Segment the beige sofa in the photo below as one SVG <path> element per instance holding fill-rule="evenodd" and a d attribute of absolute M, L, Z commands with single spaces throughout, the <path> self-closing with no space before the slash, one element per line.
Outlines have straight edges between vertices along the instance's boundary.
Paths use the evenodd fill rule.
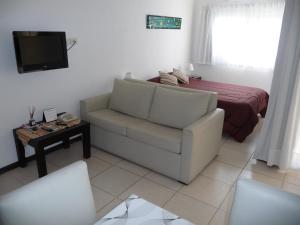
<path fill-rule="evenodd" d="M 89 121 L 91 124 L 91 141 L 94 146 L 134 162 L 148 168 L 187 184 L 218 154 L 220 148 L 224 115 L 224 110 L 216 108 L 217 102 L 217 98 L 216 93 L 170 86 L 132 79 L 120 80 L 116 79 L 114 85 L 113 92 L 101 95 L 80 101 L 81 113 L 82 119 Z"/>

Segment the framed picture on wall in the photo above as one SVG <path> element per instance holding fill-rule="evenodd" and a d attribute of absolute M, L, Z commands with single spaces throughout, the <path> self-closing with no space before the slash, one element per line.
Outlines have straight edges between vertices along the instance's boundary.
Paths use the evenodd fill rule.
<path fill-rule="evenodd" d="M 146 25 L 147 29 L 181 29 L 182 19 L 183 18 L 175 17 L 160 16 L 154 15 L 147 15 L 146 21 Z"/>

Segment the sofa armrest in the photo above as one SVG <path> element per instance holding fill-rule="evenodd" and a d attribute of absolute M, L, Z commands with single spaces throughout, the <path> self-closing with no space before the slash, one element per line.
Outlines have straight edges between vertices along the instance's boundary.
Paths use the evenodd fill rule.
<path fill-rule="evenodd" d="M 183 129 L 182 145 L 181 154 L 181 164 L 180 181 L 187 183 L 191 182 L 194 177 L 204 169 L 207 165 L 219 152 L 221 144 L 222 133 L 224 120 L 224 110 L 218 108 L 213 111 L 187 127 Z"/>
<path fill-rule="evenodd" d="M 80 101 L 80 110 L 81 118 L 85 120 L 87 120 L 87 114 L 90 112 L 108 108 L 109 101 L 111 94 L 112 93 L 106 93 L 108 94 L 104 94 L 97 96 L 93 97 L 83 100 Z"/>

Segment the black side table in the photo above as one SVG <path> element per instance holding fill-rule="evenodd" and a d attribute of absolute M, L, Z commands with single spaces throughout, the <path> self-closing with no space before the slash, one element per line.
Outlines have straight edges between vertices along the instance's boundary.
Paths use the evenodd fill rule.
<path fill-rule="evenodd" d="M 82 134 L 83 152 L 83 158 L 90 158 L 91 154 L 90 133 L 90 123 L 83 121 L 82 120 L 79 124 L 57 131 L 52 132 L 46 135 L 29 141 L 28 144 L 33 147 L 35 151 L 35 155 L 39 177 L 43 177 L 43 176 L 47 175 L 47 169 L 44 149 L 45 147 L 58 142 L 63 141 L 64 147 L 66 148 L 70 147 L 70 137 L 80 134 Z M 20 167 L 26 167 L 27 163 L 25 156 L 25 152 L 24 145 L 18 137 L 17 130 L 21 128 L 13 129 L 13 133 L 17 152 L 18 158 L 18 162 Z"/>

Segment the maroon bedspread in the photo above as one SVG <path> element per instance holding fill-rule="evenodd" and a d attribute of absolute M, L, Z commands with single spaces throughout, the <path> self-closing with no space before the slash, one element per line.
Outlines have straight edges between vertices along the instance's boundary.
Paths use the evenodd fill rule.
<path fill-rule="evenodd" d="M 190 84 L 179 84 L 183 87 L 216 92 L 218 93 L 218 108 L 221 108 L 225 110 L 225 119 L 224 123 L 223 132 L 230 134 L 234 139 L 242 143 L 248 135 L 252 133 L 252 132 L 259 120 L 257 115 L 260 114 L 264 117 L 267 109 L 269 96 L 267 92 L 262 89 L 244 86 L 222 83 L 202 80 L 190 78 Z M 159 83 L 161 78 L 157 77 L 149 80 L 150 81 Z"/>

